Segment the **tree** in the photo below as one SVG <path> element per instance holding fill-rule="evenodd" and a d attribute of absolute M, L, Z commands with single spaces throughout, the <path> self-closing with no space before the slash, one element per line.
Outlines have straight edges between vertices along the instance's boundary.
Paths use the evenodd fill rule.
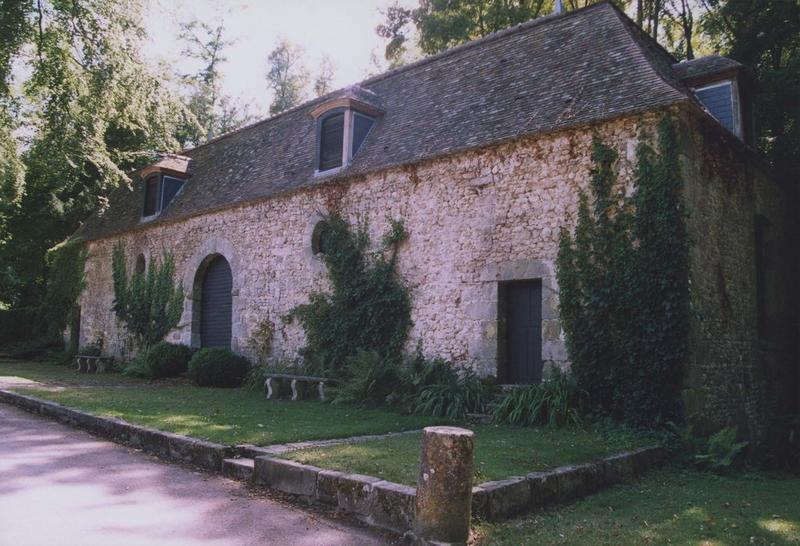
<path fill-rule="evenodd" d="M 797 182 L 797 174 L 800 170 L 800 3 L 789 0 L 702 0 L 708 11 L 703 20 L 704 28 L 719 51 L 751 68 L 758 79 L 759 89 L 755 105 L 755 129 L 759 147 L 764 151 L 780 177 Z"/>
<path fill-rule="evenodd" d="M 178 325 L 182 312 L 184 296 L 182 285 L 175 285 L 175 269 L 172 257 L 165 252 L 162 256 L 160 263 L 152 261 L 146 272 L 135 270 L 130 277 L 127 276 L 126 257 L 122 243 L 116 243 L 112 255 L 112 269 L 114 293 L 113 311 L 126 326 L 138 347 L 146 351 L 149 347 L 162 340 L 167 333 Z"/>
<path fill-rule="evenodd" d="M 308 82 L 308 72 L 303 63 L 303 49 L 283 38 L 268 56 L 268 65 L 267 82 L 273 93 L 273 100 L 270 106 L 270 113 L 274 115 L 300 104 L 304 99 L 306 86 Z"/>
<path fill-rule="evenodd" d="M 221 134 L 234 130 L 250 121 L 249 106 L 240 104 L 222 91 L 223 78 L 219 67 L 226 62 L 225 50 L 236 42 L 224 38 L 225 30 L 224 21 L 220 21 L 216 26 L 193 19 L 180 25 L 181 31 L 179 35 L 184 44 L 182 56 L 200 61 L 202 66 L 197 73 L 183 76 L 183 81 L 189 92 L 187 103 L 189 109 L 194 115 L 199 125 L 187 127 L 184 144 L 199 144 Z"/>
<path fill-rule="evenodd" d="M 317 97 L 323 96 L 324 95 L 331 91 L 331 86 L 334 75 L 335 67 L 332 60 L 327 56 L 323 56 L 320 65 L 319 72 L 314 82 L 314 92 Z"/>
<path fill-rule="evenodd" d="M 4 1 L 0 36 L 0 104 L 3 108 L 3 125 L 0 131 L 3 147 L 14 159 L 2 158 L 3 193 L 14 198 L 4 203 L 2 215 L 0 295 L 3 303 L 18 306 L 39 306 L 44 295 L 45 251 L 66 238 L 92 210 L 104 207 L 108 194 L 121 184 L 131 183 L 126 173 L 150 160 L 157 151 L 175 151 L 179 145 L 175 133 L 193 117 L 168 88 L 162 77 L 149 69 L 139 53 L 140 45 L 146 38 L 140 0 L 76 0 L 68 2 Z M 20 85 L 10 85 L 12 74 L 9 67 L 17 63 L 25 77 Z M 14 146 L 10 126 L 26 137 L 25 147 Z M 25 109 L 13 107 L 24 101 Z"/>

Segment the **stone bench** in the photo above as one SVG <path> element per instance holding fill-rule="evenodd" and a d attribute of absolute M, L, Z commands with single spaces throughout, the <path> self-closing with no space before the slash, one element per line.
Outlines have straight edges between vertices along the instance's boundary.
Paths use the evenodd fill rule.
<path fill-rule="evenodd" d="M 273 386 L 273 380 L 289 380 L 292 392 L 292 396 L 291 400 L 298 400 L 298 391 L 297 386 L 298 382 L 302 383 L 317 384 L 320 400 L 325 401 L 325 393 L 324 388 L 327 383 L 335 383 L 336 381 L 328 378 L 309 376 L 273 373 L 275 374 L 266 374 L 266 379 L 264 384 L 264 388 L 266 392 L 266 398 L 271 399 L 275 393 Z"/>
<path fill-rule="evenodd" d="M 82 355 L 76 355 L 77 371 L 80 373 L 104 373 L 109 371 L 111 363 L 113 362 L 113 358 L 109 357 Z"/>

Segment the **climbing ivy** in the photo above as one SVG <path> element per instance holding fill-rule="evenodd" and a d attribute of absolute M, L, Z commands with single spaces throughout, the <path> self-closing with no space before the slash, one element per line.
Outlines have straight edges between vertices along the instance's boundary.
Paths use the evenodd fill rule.
<path fill-rule="evenodd" d="M 398 246 L 408 237 L 401 221 L 391 221 L 390 228 L 382 239 L 382 248 L 376 253 L 368 253 L 369 239 L 366 222 L 354 230 L 338 214 L 331 214 L 325 220 L 325 251 L 322 257 L 330 279 L 331 289 L 328 293 L 314 292 L 310 294 L 309 303 L 294 308 L 287 318 L 297 318 L 305 331 L 306 343 L 303 353 L 310 368 L 323 373 L 344 373 L 346 360 L 360 351 L 376 351 L 381 357 L 399 358 L 411 324 L 409 294 L 395 272 Z"/>
<path fill-rule="evenodd" d="M 119 319 L 123 322 L 139 347 L 146 351 L 154 344 L 162 340 L 167 333 L 178 325 L 182 312 L 184 295 L 182 285 L 175 283 L 175 267 L 171 255 L 165 252 L 159 264 L 154 259 L 145 272 L 135 270 L 129 278 L 127 274 L 125 250 L 121 242 L 115 245 L 112 255 L 112 272 L 115 299 L 112 308 Z"/>
<path fill-rule="evenodd" d="M 84 271 L 87 254 L 85 245 L 79 241 L 68 239 L 48 251 L 47 258 L 47 288 L 42 310 L 48 337 L 54 339 L 58 339 L 71 322 L 75 312 L 78 298 L 85 285 L 85 278 Z"/>
<path fill-rule="evenodd" d="M 560 290 L 560 308 L 573 370 L 580 388 L 589 393 L 592 406 L 600 412 L 639 425 L 660 424 L 678 417 L 682 369 L 688 354 L 689 292 L 689 244 L 681 195 L 683 183 L 680 175 L 674 124 L 668 117 L 658 124 L 658 154 L 642 137 L 638 146 L 633 195 L 628 198 L 616 183 L 615 165 L 618 155 L 595 137 L 592 154 L 594 166 L 590 188 L 591 196 L 580 194 L 577 224 L 573 235 L 562 230 L 557 265 L 557 273 Z"/>

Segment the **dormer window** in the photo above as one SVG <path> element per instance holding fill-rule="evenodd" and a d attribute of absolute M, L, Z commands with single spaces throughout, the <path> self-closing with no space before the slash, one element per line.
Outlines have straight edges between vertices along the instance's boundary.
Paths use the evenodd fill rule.
<path fill-rule="evenodd" d="M 332 98 L 320 105 L 311 112 L 311 116 L 315 118 L 317 129 L 317 138 L 315 170 L 318 174 L 335 172 L 349 164 L 364 144 L 377 118 L 382 112 L 373 93 L 360 88 L 355 87 L 344 90 L 340 96 Z"/>
<path fill-rule="evenodd" d="M 738 90 L 736 82 L 732 80 L 718 82 L 698 88 L 694 90 L 697 97 L 713 117 L 729 130 L 740 138 L 743 138 L 739 101 Z"/>
<path fill-rule="evenodd" d="M 184 180 L 176 177 L 158 173 L 147 177 L 145 181 L 145 189 L 144 204 L 142 216 L 145 220 L 159 215 L 162 211 L 168 207 L 171 202 L 179 192 L 183 186 Z"/>
<path fill-rule="evenodd" d="M 320 120 L 319 139 L 319 161 L 318 170 L 321 172 L 343 166 L 344 124 L 345 112 L 338 112 L 327 115 Z"/>

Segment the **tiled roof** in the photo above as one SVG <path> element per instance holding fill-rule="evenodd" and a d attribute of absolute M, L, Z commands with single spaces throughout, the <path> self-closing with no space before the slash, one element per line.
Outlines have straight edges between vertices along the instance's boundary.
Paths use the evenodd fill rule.
<path fill-rule="evenodd" d="M 675 60 L 610 3 L 601 3 L 577 11 L 537 19 L 427 58 L 413 64 L 361 82 L 358 87 L 336 92 L 181 153 L 191 158 L 192 175 L 182 191 L 154 223 L 191 216 L 246 201 L 261 199 L 346 177 L 379 170 L 457 151 L 488 145 L 516 137 L 561 129 L 691 100 L 685 87 L 671 70 Z M 351 164 L 334 176 L 322 178 L 314 176 L 315 125 L 310 113 L 324 101 L 340 97 L 345 92 L 381 105 L 384 111 Z M 90 240 L 140 226 L 142 183 L 134 179 L 133 189 L 121 188 L 112 194 L 108 211 L 90 218 L 78 233 Z"/>

